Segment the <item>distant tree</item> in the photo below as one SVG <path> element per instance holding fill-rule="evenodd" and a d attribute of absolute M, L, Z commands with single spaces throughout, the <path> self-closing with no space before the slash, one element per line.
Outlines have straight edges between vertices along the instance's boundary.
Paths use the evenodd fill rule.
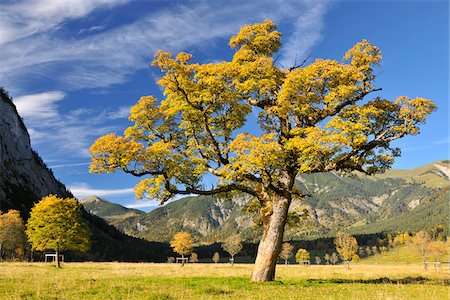
<path fill-rule="evenodd" d="M 383 253 L 383 254 L 387 252 L 388 250 L 388 248 L 384 246 L 381 246 L 380 249 L 381 253 Z"/>
<path fill-rule="evenodd" d="M 193 263 L 197 263 L 199 261 L 198 258 L 198 254 L 196 252 L 192 252 L 190 257 L 190 261 Z"/>
<path fill-rule="evenodd" d="M 20 212 L 16 210 L 9 210 L 8 212 L 3 214 L 0 210 L 0 260 L 2 260 L 4 256 L 6 251 L 10 252 L 13 257 L 19 248 L 20 249 L 24 250 L 26 246 L 27 242 L 25 231 L 25 227 L 23 221 L 20 216 Z"/>
<path fill-rule="evenodd" d="M 192 236 L 187 232 L 180 232 L 176 233 L 173 239 L 170 244 L 174 251 L 182 256 L 182 266 L 184 266 L 185 259 L 185 255 L 189 255 L 192 251 L 193 249 L 193 245 Z"/>
<path fill-rule="evenodd" d="M 220 256 L 218 252 L 215 252 L 212 258 L 212 259 L 214 263 L 218 263 L 220 259 Z"/>
<path fill-rule="evenodd" d="M 334 265 L 339 261 L 339 257 L 338 256 L 335 252 L 333 252 L 330 258 L 330 262 Z"/>
<path fill-rule="evenodd" d="M 234 256 L 239 253 L 242 249 L 243 246 L 241 237 L 237 234 L 230 236 L 222 243 L 222 248 L 228 253 L 229 253 L 231 257 L 231 262 L 233 266 L 234 263 Z"/>
<path fill-rule="evenodd" d="M 410 243 L 412 241 L 412 237 L 408 232 L 404 232 L 403 235 L 403 241 L 404 245 L 406 243 Z"/>
<path fill-rule="evenodd" d="M 305 249 L 300 248 L 297 252 L 295 256 L 296 260 L 296 262 L 301 263 L 303 261 L 309 261 L 310 257 L 310 253 Z"/>
<path fill-rule="evenodd" d="M 174 263 L 175 261 L 175 257 L 168 257 L 167 259 L 167 263 Z"/>
<path fill-rule="evenodd" d="M 371 256 L 373 254 L 372 251 L 371 247 L 369 246 L 368 245 L 365 249 L 365 250 L 367 254 L 367 256 Z"/>
<path fill-rule="evenodd" d="M 404 236 L 403 233 L 400 233 L 396 235 L 393 240 L 393 245 L 396 247 L 404 244 L 405 242 Z"/>
<path fill-rule="evenodd" d="M 282 244 L 282 249 L 280 253 L 280 257 L 284 259 L 285 260 L 285 264 L 288 264 L 288 262 L 293 253 L 293 247 L 290 243 L 286 242 Z"/>
<path fill-rule="evenodd" d="M 429 250 L 428 245 L 431 239 L 430 235 L 427 232 L 423 231 L 418 231 L 412 238 L 410 243 L 409 244 L 411 248 L 415 250 L 417 254 L 421 257 L 423 262 L 425 262 L 427 257 L 428 251 Z"/>
<path fill-rule="evenodd" d="M 365 256 L 366 252 L 365 254 L 365 251 L 363 247 L 359 247 L 358 252 L 360 258 Z"/>
<path fill-rule="evenodd" d="M 330 262 L 331 256 L 327 253 L 325 253 L 324 258 L 326 262 L 327 266 Z"/>
<path fill-rule="evenodd" d="M 322 260 L 321 259 L 319 256 L 316 256 L 315 259 L 315 263 L 318 265 L 320 265 Z"/>
<path fill-rule="evenodd" d="M 386 238 L 387 240 L 387 247 L 389 248 L 393 248 L 393 237 L 391 233 L 388 233 Z"/>
<path fill-rule="evenodd" d="M 371 248 L 373 255 L 375 255 L 379 253 L 378 248 L 377 246 L 372 246 Z"/>
<path fill-rule="evenodd" d="M 262 232 L 251 281 L 273 281 L 291 201 L 306 197 L 295 185 L 297 175 L 327 172 L 333 170 L 347 172 L 357 170 L 370 175 L 388 169 L 401 152 L 390 143 L 405 136 L 418 134 L 420 125 L 436 107 L 432 102 L 424 98 L 411 99 L 403 95 L 392 101 L 378 97 L 366 99 L 381 89 L 375 87 L 376 68 L 381 60 L 381 50 L 364 39 L 349 49 L 340 61 L 329 59 L 318 59 L 305 66 L 301 64 L 282 68 L 275 62 L 281 50 L 281 35 L 273 21 L 266 20 L 261 23 L 243 26 L 237 34 L 231 38 L 229 44 L 235 51 L 231 60 L 203 64 L 192 61 L 192 55 L 182 51 L 176 55 L 163 51 L 158 51 L 152 64 L 163 73 L 158 83 L 164 90 L 161 102 L 153 96 L 143 96 L 131 110 L 130 121 L 134 123 L 121 136 L 112 133 L 97 139 L 90 149 L 92 160 L 90 172 L 109 173 L 119 170 L 143 179 L 135 187 L 137 198 L 154 198 L 164 202 L 178 195 L 213 195 L 231 192 L 242 192 L 254 197 L 257 202 Z M 203 177 L 209 175 L 218 179 L 210 189 L 202 185 Z M 249 122 L 258 128 L 250 131 L 244 126 Z"/>
<path fill-rule="evenodd" d="M 440 262 L 443 255 L 447 254 L 448 250 L 448 249 L 444 241 L 438 240 L 434 241 L 432 241 L 427 244 L 427 246 L 428 250 L 433 257 L 435 261 L 436 262 Z"/>
<path fill-rule="evenodd" d="M 443 240 L 445 236 L 445 224 L 440 224 L 433 226 L 430 231 L 430 235 L 433 240 Z"/>
<path fill-rule="evenodd" d="M 340 255 L 344 261 L 350 261 L 355 254 L 356 254 L 358 250 L 358 246 L 357 241 L 354 237 L 346 233 L 340 232 L 339 231 L 336 235 L 334 242 L 335 246 L 336 246 L 336 250 Z"/>
<path fill-rule="evenodd" d="M 45 197 L 32 208 L 30 216 L 26 226 L 26 233 L 33 249 L 40 251 L 53 250 L 56 252 L 56 267 L 60 267 L 59 255 L 61 251 L 67 250 L 88 251 L 90 243 L 90 234 L 89 229 L 86 223 L 82 218 L 81 213 L 81 205 L 76 199 L 72 198 L 61 199 L 54 195 L 50 195 Z"/>

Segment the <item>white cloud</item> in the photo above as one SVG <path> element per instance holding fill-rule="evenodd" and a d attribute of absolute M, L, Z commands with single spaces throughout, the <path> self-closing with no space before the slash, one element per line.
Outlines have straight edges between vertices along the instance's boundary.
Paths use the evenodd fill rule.
<path fill-rule="evenodd" d="M 25 119 L 29 118 L 35 120 L 50 119 L 54 119 L 58 117 L 57 107 L 56 103 L 61 100 L 65 97 L 65 93 L 60 91 L 52 91 L 48 92 L 30 95 L 21 96 L 14 99 L 14 103 L 20 115 Z"/>
<path fill-rule="evenodd" d="M 60 91 L 53 91 L 36 94 L 26 95 L 15 98 L 14 101 L 19 113 L 24 119 L 26 125 L 33 145 L 42 144 L 51 144 L 53 148 L 53 153 L 64 153 L 65 156 L 70 155 L 85 157 L 89 156 L 88 149 L 93 139 L 108 132 L 116 131 L 118 128 L 112 125 L 107 125 L 108 121 L 127 117 L 124 111 L 129 111 L 129 107 L 124 107 L 101 109 L 92 109 L 80 108 L 67 112 L 63 116 L 59 111 L 59 103 L 65 97 L 65 93 Z"/>
<path fill-rule="evenodd" d="M 85 198 L 91 196 L 105 197 L 109 196 L 132 195 L 134 195 L 134 191 L 132 188 L 116 189 L 95 189 L 84 183 L 81 183 L 81 184 L 69 186 L 69 190 L 79 199 Z"/>
<path fill-rule="evenodd" d="M 80 166 L 86 166 L 90 164 L 89 162 L 84 162 L 82 163 L 67 163 L 52 165 L 49 166 L 50 169 L 61 168 L 70 168 Z"/>
<path fill-rule="evenodd" d="M 157 201 L 145 200 L 140 200 L 139 202 L 128 204 L 123 205 L 128 208 L 133 208 L 137 209 L 142 208 L 152 208 L 160 206 L 160 205 Z"/>
<path fill-rule="evenodd" d="M 128 118 L 128 117 L 130 114 L 131 106 L 125 106 L 123 107 L 119 107 L 119 109 L 108 113 L 108 118 L 113 120 L 115 119 Z"/>
<path fill-rule="evenodd" d="M 88 34 L 70 35 L 64 30 L 65 22 L 82 18 L 88 18 L 94 10 L 125 4 L 129 0 L 74 0 L 70 1 L 48 0 L 24 0 L 8 2 L 0 6 L 0 62 L 0 83 L 14 94 L 26 94 L 28 84 L 38 82 L 44 78 L 51 88 L 65 91 L 54 91 L 17 97 L 15 102 L 29 130 L 33 144 L 47 143 L 53 145 L 56 152 L 77 154 L 84 157 L 88 156 L 87 150 L 93 138 L 118 129 L 106 122 L 128 117 L 129 107 L 93 110 L 80 108 L 61 114 L 57 107 L 70 90 L 101 88 L 124 82 L 137 70 L 148 68 L 152 53 L 159 48 L 175 52 L 194 48 L 209 49 L 220 38 L 230 38 L 242 25 L 261 21 L 268 18 L 292 28 L 294 32 L 285 37 L 281 60 L 288 68 L 296 56 L 300 58 L 319 41 L 324 17 L 329 1 L 298 0 L 294 1 L 271 0 L 230 2 L 223 6 L 223 1 L 198 1 L 173 3 L 168 9 L 149 9 L 148 13 L 130 23 L 106 28 L 99 24 L 87 28 Z"/>
<path fill-rule="evenodd" d="M 65 90 L 72 89 L 97 88 L 125 82 L 134 71 L 147 68 L 153 52 L 160 48 L 172 51 L 188 50 L 194 47 L 207 49 L 217 38 L 228 38 L 246 23 L 260 22 L 268 17 L 281 24 L 293 25 L 293 33 L 285 38 L 284 50 L 282 50 L 282 62 L 288 64 L 292 62 L 294 57 L 301 57 L 317 43 L 320 38 L 324 15 L 329 1 L 310 1 L 306 0 L 288 1 L 274 0 L 228 2 L 226 6 L 220 1 L 181 2 L 185 5 L 171 5 L 170 9 L 156 10 L 150 5 L 148 14 L 134 22 L 81 36 L 76 39 L 58 34 L 57 24 L 61 24 L 60 19 L 76 18 L 87 15 L 95 8 L 123 3 L 123 1 L 94 0 L 92 5 L 82 4 L 91 2 L 79 0 L 61 9 L 63 17 L 49 23 L 54 25 L 39 26 L 39 36 L 31 29 L 26 37 L 4 44 L 0 53 L 2 64 L 0 71 L 0 79 L 7 88 L 18 85 L 23 86 L 28 82 L 45 75 L 52 77 L 57 87 Z M 0 24 L 0 30 L 9 31 L 9 27 L 21 28 L 13 22 Z M 50 16 L 57 15 L 58 8 L 48 10 Z M 60 1 L 40 0 L 40 4 Z M 28 19 L 33 19 L 33 15 L 26 14 Z"/>
<path fill-rule="evenodd" d="M 24 0 L 16 1 L 6 2 L 0 6 L 0 45 L 7 43 L 33 35 L 53 30 L 64 22 L 68 20 L 84 17 L 97 9 L 104 8 L 108 8 L 128 2 L 128 0 L 63 0 Z"/>

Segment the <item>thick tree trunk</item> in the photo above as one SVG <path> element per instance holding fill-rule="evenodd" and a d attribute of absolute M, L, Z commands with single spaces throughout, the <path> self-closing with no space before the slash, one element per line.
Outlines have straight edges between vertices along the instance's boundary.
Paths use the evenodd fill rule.
<path fill-rule="evenodd" d="M 251 278 L 252 282 L 261 282 L 272 281 L 275 276 L 275 269 L 278 257 L 280 252 L 283 239 L 284 229 L 286 223 L 288 210 L 290 204 L 290 200 L 285 198 L 275 198 L 272 203 L 272 213 L 267 220 L 263 220 L 264 226 L 264 230 L 262 238 L 260 242 L 253 272 Z"/>

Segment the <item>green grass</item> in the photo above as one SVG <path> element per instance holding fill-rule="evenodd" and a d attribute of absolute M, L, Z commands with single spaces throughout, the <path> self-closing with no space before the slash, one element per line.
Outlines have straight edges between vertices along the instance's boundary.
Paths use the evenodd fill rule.
<path fill-rule="evenodd" d="M 37 263 L 1 263 L 0 268 L 0 299 L 447 299 L 450 291 L 448 271 L 440 273 L 432 271 L 423 271 L 419 265 L 381 265 L 355 264 L 348 271 L 342 266 L 320 266 L 278 265 L 276 282 L 266 283 L 252 283 L 248 280 L 253 265 L 236 265 L 232 267 L 227 264 L 190 264 L 183 267 L 174 264 L 112 263 L 67 263 L 59 270 L 49 264 Z"/>

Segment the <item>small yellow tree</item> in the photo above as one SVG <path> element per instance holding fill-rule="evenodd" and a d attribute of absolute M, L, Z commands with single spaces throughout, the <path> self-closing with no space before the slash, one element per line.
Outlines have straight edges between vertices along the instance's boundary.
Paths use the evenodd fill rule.
<path fill-rule="evenodd" d="M 90 235 L 88 227 L 81 216 L 81 206 L 77 200 L 73 198 L 69 198 L 63 199 L 59 198 L 55 195 L 49 195 L 44 198 L 32 208 L 30 216 L 26 226 L 26 233 L 33 249 L 40 251 L 53 250 L 56 252 L 56 267 L 60 267 L 59 255 L 60 251 L 69 250 L 88 251 L 90 243 Z"/>
<path fill-rule="evenodd" d="M 334 243 L 336 247 L 336 251 L 338 252 L 344 261 L 348 261 L 352 260 L 353 256 L 357 254 L 358 248 L 358 244 L 356 238 L 346 233 L 340 232 L 338 233 L 337 233 L 335 238 Z M 347 266 L 348 268 L 348 263 Z"/>
<path fill-rule="evenodd" d="M 305 261 L 309 261 L 310 257 L 310 255 L 308 251 L 306 249 L 300 248 L 297 252 L 295 258 L 296 258 L 296 262 L 300 263 Z"/>
<path fill-rule="evenodd" d="M 286 242 L 282 244 L 282 249 L 280 253 L 280 257 L 284 259 L 285 260 L 285 264 L 288 264 L 288 262 L 290 258 L 292 255 L 293 250 L 293 246 L 290 243 Z"/>
<path fill-rule="evenodd" d="M 27 245 L 25 233 L 25 227 L 21 218 L 19 211 L 15 210 L 10 210 L 4 214 L 0 210 L 0 260 L 2 260 L 6 249 L 11 252 L 11 256 L 15 256 L 14 255 L 18 249 L 24 249 Z"/>
<path fill-rule="evenodd" d="M 193 243 L 191 235 L 187 232 L 180 232 L 174 235 L 174 237 L 170 244 L 174 251 L 182 256 L 182 266 L 184 266 L 184 264 L 185 258 L 184 260 L 185 255 L 189 255 L 192 252 L 193 248 Z"/>

